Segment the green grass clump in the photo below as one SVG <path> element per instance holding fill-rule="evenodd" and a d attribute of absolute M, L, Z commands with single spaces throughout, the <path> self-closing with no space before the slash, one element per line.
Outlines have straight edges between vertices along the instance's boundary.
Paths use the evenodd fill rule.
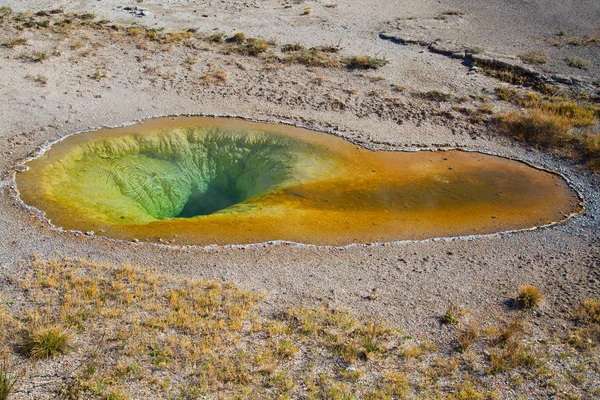
<path fill-rule="evenodd" d="M 461 310 L 457 307 L 454 305 L 450 305 L 441 320 L 442 323 L 446 325 L 457 324 L 459 323 L 461 315 Z"/>

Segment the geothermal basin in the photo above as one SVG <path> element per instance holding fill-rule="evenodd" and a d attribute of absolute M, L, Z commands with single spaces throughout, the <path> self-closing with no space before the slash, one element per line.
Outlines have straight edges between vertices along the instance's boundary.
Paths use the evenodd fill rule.
<path fill-rule="evenodd" d="M 71 135 L 53 145 L 38 157 L 26 162 L 27 170 L 16 175 L 16 186 L 24 203 L 40 210 L 53 225 L 64 229 L 81 231 L 116 239 L 168 243 L 176 245 L 245 244 L 279 240 L 319 245 L 346 245 L 351 243 L 382 242 L 486 234 L 537 227 L 559 221 L 580 210 L 580 199 L 562 177 L 517 161 L 481 153 L 460 151 L 374 151 L 333 135 L 285 125 L 258 123 L 229 118 L 165 117 L 117 128 L 108 128 Z"/>

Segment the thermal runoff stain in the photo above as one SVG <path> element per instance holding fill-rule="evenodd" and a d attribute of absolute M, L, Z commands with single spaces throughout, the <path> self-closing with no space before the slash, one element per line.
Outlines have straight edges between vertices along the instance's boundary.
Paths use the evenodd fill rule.
<path fill-rule="evenodd" d="M 180 245 L 241 244 L 280 240 L 322 245 L 330 245 L 483 234 L 534 227 L 558 221 L 579 210 L 579 199 L 562 178 L 519 162 L 479 153 L 456 151 L 372 151 L 333 135 L 283 125 L 263 124 L 228 118 L 177 117 L 155 119 L 125 127 L 104 129 L 72 135 L 54 145 L 39 157 L 27 162 L 28 170 L 17 175 L 17 187 L 24 202 L 41 210 L 55 226 L 120 239 L 171 243 Z"/>

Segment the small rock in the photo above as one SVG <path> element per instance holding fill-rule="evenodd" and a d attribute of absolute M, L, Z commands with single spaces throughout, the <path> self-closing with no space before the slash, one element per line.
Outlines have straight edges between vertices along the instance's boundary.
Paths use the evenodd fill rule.
<path fill-rule="evenodd" d="M 561 75 L 555 74 L 557 75 L 552 75 L 551 78 L 556 82 L 568 85 L 572 85 L 573 83 L 573 79 L 572 81 L 571 77 L 565 75 Z"/>

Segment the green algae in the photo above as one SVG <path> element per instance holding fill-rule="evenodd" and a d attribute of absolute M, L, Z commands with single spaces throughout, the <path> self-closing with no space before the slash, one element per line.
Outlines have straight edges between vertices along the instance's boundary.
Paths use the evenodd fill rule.
<path fill-rule="evenodd" d="M 270 133 L 210 127 L 161 130 L 118 137 L 103 138 L 79 144 L 69 150 L 61 159 L 47 165 L 43 172 L 43 180 L 47 182 L 48 196 L 67 207 L 94 210 L 108 222 L 142 224 L 169 218 L 198 216 L 221 212 L 232 212 L 228 208 L 271 191 L 296 184 L 322 174 L 323 167 L 332 163 L 323 158 L 318 148 L 292 138 Z"/>

